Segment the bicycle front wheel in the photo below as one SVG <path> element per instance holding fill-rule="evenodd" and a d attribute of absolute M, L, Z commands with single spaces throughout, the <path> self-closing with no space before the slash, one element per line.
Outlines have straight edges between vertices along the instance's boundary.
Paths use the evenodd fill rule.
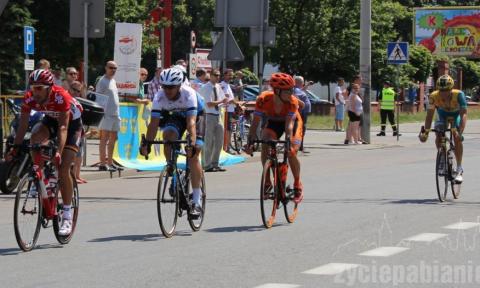
<path fill-rule="evenodd" d="M 263 224 L 267 228 L 271 228 L 275 220 L 276 213 L 278 204 L 278 187 L 277 183 L 280 179 L 277 179 L 276 166 L 272 160 L 267 160 L 264 165 L 262 176 L 260 193 L 261 215 Z"/>
<path fill-rule="evenodd" d="M 73 191 L 71 212 L 72 214 L 72 232 L 68 235 L 59 235 L 59 232 L 63 218 L 63 200 L 61 199 L 61 195 L 58 195 L 56 203 L 56 215 L 54 216 L 53 223 L 54 234 L 57 240 L 61 244 L 68 244 L 72 238 L 75 230 L 79 212 L 79 191 L 78 186 L 75 180 L 75 177 L 73 177 Z M 59 193 L 59 191 L 56 192 Z"/>
<path fill-rule="evenodd" d="M 199 231 L 202 225 L 204 219 L 206 206 L 206 189 L 205 180 L 203 172 L 202 171 L 201 185 L 201 189 L 202 193 L 201 197 L 202 205 L 202 212 L 199 218 L 195 219 L 193 219 L 190 217 L 188 217 L 189 224 L 192 230 L 196 232 L 197 231 Z M 194 189 L 190 190 L 191 191 Z"/>
<path fill-rule="evenodd" d="M 179 201 L 177 186 L 178 176 L 174 171 L 172 176 L 168 171 L 170 167 L 165 167 L 161 174 L 159 178 L 159 182 L 157 192 L 157 208 L 158 218 L 161 230 L 163 235 L 167 238 L 173 237 L 175 231 L 178 214 L 179 204 L 178 199 Z"/>
<path fill-rule="evenodd" d="M 436 182 L 438 198 L 440 202 L 444 202 L 446 200 L 446 196 L 448 191 L 448 178 L 447 157 L 446 152 L 444 148 L 442 148 L 437 152 L 436 165 Z"/>
<path fill-rule="evenodd" d="M 456 183 L 455 178 L 457 174 L 457 163 L 454 151 L 451 148 L 448 152 L 448 160 L 449 158 L 448 164 L 449 162 L 448 169 L 449 181 L 450 181 L 452 192 L 454 199 L 458 199 L 460 195 L 461 185 L 461 183 Z"/>
<path fill-rule="evenodd" d="M 29 175 L 25 175 L 20 181 L 17 190 L 14 207 L 14 228 L 16 240 L 21 250 L 26 251 L 30 251 L 34 248 L 39 236 L 41 225 L 41 219 L 42 211 L 41 198 L 36 180 L 29 179 Z"/>

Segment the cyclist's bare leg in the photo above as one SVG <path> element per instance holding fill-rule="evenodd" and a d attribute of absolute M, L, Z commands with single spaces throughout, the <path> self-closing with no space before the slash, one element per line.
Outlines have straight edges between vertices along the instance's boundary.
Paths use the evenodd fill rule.
<path fill-rule="evenodd" d="M 49 139 L 50 134 L 48 128 L 44 125 L 42 123 L 38 123 L 33 127 L 30 141 L 31 145 L 36 144 L 41 144 L 45 142 Z M 32 158 L 35 159 L 37 154 L 41 152 L 37 151 L 32 151 L 31 154 L 32 154 Z M 40 168 L 43 168 L 43 161 L 40 162 L 42 163 L 38 163 Z"/>
<path fill-rule="evenodd" d="M 196 146 L 195 145 L 196 151 L 192 158 L 189 159 L 189 165 L 191 173 L 191 182 L 192 188 L 200 188 L 201 177 L 202 169 L 199 159 L 199 155 L 201 151 L 201 147 L 197 145 Z"/>
<path fill-rule="evenodd" d="M 277 138 L 272 130 L 268 129 L 263 129 L 261 135 L 261 139 L 266 141 L 271 140 L 277 140 Z M 262 144 L 261 156 L 262 166 L 265 164 L 270 147 L 268 144 Z"/>
<path fill-rule="evenodd" d="M 288 157 L 289 164 L 292 172 L 292 174 L 296 182 L 299 181 L 300 177 L 300 163 L 298 159 L 297 153 L 299 150 L 300 145 L 296 144 L 292 144 L 291 149 L 295 149 L 295 153 L 289 152 Z"/>
<path fill-rule="evenodd" d="M 457 162 L 457 165 L 460 166 L 462 165 L 463 151 L 463 142 L 461 141 L 461 137 L 457 131 L 455 131 L 453 135 L 455 146 L 455 154 Z M 456 168 L 455 166 L 454 168 Z"/>
<path fill-rule="evenodd" d="M 168 141 L 174 141 L 179 139 L 179 137 L 177 133 L 175 131 L 171 130 L 165 130 L 164 132 L 163 130 L 162 136 L 163 140 Z M 171 145 L 163 145 L 163 150 L 165 158 L 168 160 L 170 156 L 171 150 Z M 173 172 L 172 170 L 171 172 Z"/>
<path fill-rule="evenodd" d="M 76 156 L 76 152 L 70 149 L 66 148 L 62 153 L 61 159 L 62 159 L 59 171 L 60 189 L 63 201 L 63 205 L 71 205 L 72 201 L 73 191 L 73 180 L 70 171 L 74 162 Z"/>
<path fill-rule="evenodd" d="M 437 150 L 439 150 L 441 147 L 441 138 L 442 138 L 439 133 L 436 133 L 435 143 L 436 145 Z"/>

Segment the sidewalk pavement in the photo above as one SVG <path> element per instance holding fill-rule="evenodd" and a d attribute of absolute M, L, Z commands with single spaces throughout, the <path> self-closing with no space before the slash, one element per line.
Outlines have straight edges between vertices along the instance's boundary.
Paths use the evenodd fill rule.
<path fill-rule="evenodd" d="M 400 124 L 400 132 L 402 135 L 397 142 L 397 137 L 393 137 L 391 128 L 388 125 L 386 132 L 387 136 L 379 137 L 375 135 L 381 130 L 379 126 L 371 128 L 371 144 L 363 145 L 347 145 L 343 144 L 345 139 L 345 132 L 336 132 L 332 130 L 318 130 L 308 129 L 305 138 L 305 150 L 313 153 L 319 149 L 326 150 L 347 149 L 352 150 L 362 150 L 383 149 L 395 147 L 408 147 L 422 144 L 418 141 L 418 134 L 423 123 L 409 123 L 407 124 Z M 109 172 L 99 171 L 97 167 L 90 167 L 99 161 L 99 154 L 98 150 L 99 140 L 91 139 L 87 139 L 87 166 L 82 166 L 81 173 L 82 178 L 89 180 L 103 179 L 112 177 L 115 178 L 120 176 L 132 176 L 142 174 L 150 174 L 155 172 L 149 171 L 138 171 L 134 169 L 125 168 L 120 175 L 116 172 L 112 173 Z M 480 120 L 469 120 L 464 134 L 465 140 L 480 138 Z M 246 162 L 252 162 L 260 161 L 260 153 L 255 153 L 255 157 L 246 156 Z M 429 141 L 426 145 L 433 145 L 434 135 L 430 135 Z"/>

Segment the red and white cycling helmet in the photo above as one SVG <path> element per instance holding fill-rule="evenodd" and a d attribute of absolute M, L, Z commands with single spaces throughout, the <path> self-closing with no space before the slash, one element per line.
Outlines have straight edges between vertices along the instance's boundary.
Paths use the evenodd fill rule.
<path fill-rule="evenodd" d="M 54 83 L 54 79 L 53 75 L 49 70 L 41 69 L 37 69 L 32 72 L 29 77 L 29 84 L 32 85 L 39 85 L 52 86 Z"/>

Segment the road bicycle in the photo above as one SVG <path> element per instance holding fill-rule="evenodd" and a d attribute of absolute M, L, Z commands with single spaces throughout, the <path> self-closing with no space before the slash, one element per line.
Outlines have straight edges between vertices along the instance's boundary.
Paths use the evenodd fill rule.
<path fill-rule="evenodd" d="M 440 147 L 437 152 L 435 173 L 436 177 L 436 183 L 438 198 L 440 202 L 445 202 L 448 191 L 450 185 L 454 199 L 458 199 L 460 194 L 461 184 L 455 181 L 455 177 L 457 176 L 457 163 L 455 153 L 455 146 L 453 138 L 453 133 L 458 130 L 452 126 L 452 122 L 448 121 L 450 128 L 446 129 L 433 129 L 430 131 L 436 132 L 440 138 Z"/>
<path fill-rule="evenodd" d="M 167 238 L 172 237 L 175 233 L 178 218 L 186 214 L 190 227 L 194 232 L 199 231 L 202 225 L 204 218 L 206 206 L 206 189 L 204 176 L 202 171 L 201 180 L 201 186 L 202 196 L 201 194 L 202 211 L 199 216 L 195 216 L 191 215 L 192 209 L 192 194 L 190 184 L 191 178 L 189 166 L 186 162 L 185 167 L 179 167 L 177 161 L 179 156 L 187 156 L 185 152 L 181 151 L 181 145 L 189 144 L 189 140 L 177 140 L 171 141 L 167 140 L 161 141 L 150 141 L 146 140 L 145 135 L 142 135 L 142 146 L 153 144 L 171 145 L 170 154 L 167 158 L 167 163 L 160 175 L 157 192 L 157 207 L 158 219 L 162 233 Z M 148 159 L 148 155 L 144 158 Z"/>
<path fill-rule="evenodd" d="M 60 244 L 65 244 L 69 243 L 73 236 L 78 218 L 79 208 L 79 191 L 76 182 L 72 181 L 73 185 L 72 212 L 72 232 L 68 235 L 64 236 L 59 234 L 63 215 L 63 205 L 59 188 L 57 184 L 59 164 L 59 159 L 55 158 L 58 147 L 52 140 L 46 145 L 35 144 L 29 145 L 29 149 L 36 152 L 30 171 L 22 177 L 17 187 L 14 208 L 14 228 L 16 240 L 20 248 L 24 251 L 29 251 L 34 248 L 38 239 L 41 227 L 47 228 L 49 220 L 52 220 L 54 233 L 57 240 Z M 73 171 L 71 169 L 71 177 L 74 179 Z M 43 169 L 40 168 L 43 161 Z"/>
<path fill-rule="evenodd" d="M 275 221 L 277 210 L 283 207 L 285 216 L 288 223 L 293 223 L 297 217 L 298 211 L 298 204 L 293 201 L 295 194 L 295 190 L 292 185 L 293 180 L 289 172 L 288 157 L 288 151 L 290 151 L 290 141 L 288 138 L 285 140 L 254 140 L 253 143 L 263 144 L 269 146 L 267 158 L 263 167 L 260 190 L 260 202 L 262 222 L 266 228 L 271 228 Z M 283 159 L 279 160 L 277 156 L 281 147 L 283 151 Z"/>

